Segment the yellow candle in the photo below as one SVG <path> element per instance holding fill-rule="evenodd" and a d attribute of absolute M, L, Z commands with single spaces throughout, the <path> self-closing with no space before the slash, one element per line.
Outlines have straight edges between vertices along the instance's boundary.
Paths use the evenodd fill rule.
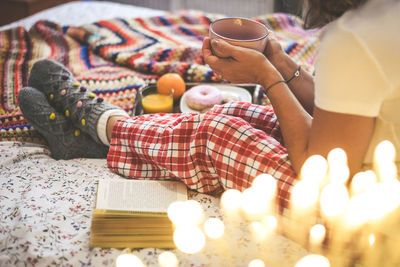
<path fill-rule="evenodd" d="M 142 99 L 142 106 L 145 114 L 146 113 L 157 113 L 161 112 L 164 113 L 168 113 L 172 112 L 173 108 L 173 98 L 171 95 L 155 94 L 151 94 L 146 96 Z"/>

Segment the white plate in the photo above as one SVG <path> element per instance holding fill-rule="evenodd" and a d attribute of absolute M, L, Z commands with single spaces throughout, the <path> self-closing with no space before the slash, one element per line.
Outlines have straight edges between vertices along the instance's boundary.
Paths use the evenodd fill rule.
<path fill-rule="evenodd" d="M 251 103 L 252 101 L 252 97 L 248 90 L 244 89 L 245 88 L 235 86 L 220 84 L 198 84 L 201 85 L 209 85 L 217 87 L 221 92 L 222 93 L 228 93 L 231 95 L 236 95 L 239 99 L 238 101 Z M 180 109 L 182 113 L 189 113 L 191 112 L 200 113 L 200 111 L 192 109 L 186 104 L 186 95 L 189 90 L 190 92 L 190 89 L 182 95 L 180 102 Z"/>

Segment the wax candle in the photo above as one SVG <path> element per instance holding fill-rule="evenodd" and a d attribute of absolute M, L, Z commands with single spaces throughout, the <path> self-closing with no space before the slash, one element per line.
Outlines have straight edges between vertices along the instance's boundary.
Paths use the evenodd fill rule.
<path fill-rule="evenodd" d="M 173 98 L 171 95 L 157 94 L 149 94 L 151 95 L 144 96 L 142 100 L 142 106 L 145 114 L 146 113 L 168 113 L 172 112 L 173 108 Z"/>

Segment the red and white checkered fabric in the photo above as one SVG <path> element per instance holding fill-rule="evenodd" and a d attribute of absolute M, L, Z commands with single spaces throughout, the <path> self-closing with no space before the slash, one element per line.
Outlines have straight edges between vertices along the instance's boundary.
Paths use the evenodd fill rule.
<path fill-rule="evenodd" d="M 191 189 L 205 193 L 213 193 L 232 188 L 242 190 L 250 186 L 253 179 L 260 173 L 268 173 L 278 180 L 278 199 L 281 205 L 287 206 L 292 185 L 295 179 L 295 174 L 291 166 L 286 149 L 282 144 L 282 139 L 276 116 L 270 106 L 262 106 L 241 102 L 234 102 L 224 105 L 216 106 L 209 112 L 202 114 L 193 113 L 144 115 L 120 120 L 114 125 L 110 148 L 107 159 L 108 167 L 112 170 L 126 177 L 138 179 L 178 179 L 182 181 Z"/>

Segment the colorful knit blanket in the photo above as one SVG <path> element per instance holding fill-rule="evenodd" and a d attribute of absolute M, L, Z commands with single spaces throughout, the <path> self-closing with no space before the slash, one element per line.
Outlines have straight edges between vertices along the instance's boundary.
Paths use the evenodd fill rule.
<path fill-rule="evenodd" d="M 19 110 L 17 98 L 18 93 L 27 83 L 30 68 L 39 59 L 50 58 L 58 61 L 67 66 L 82 84 L 107 101 L 119 106 L 132 113 L 138 88 L 157 79 L 161 75 L 168 72 L 178 72 L 187 82 L 221 82 L 218 77 L 204 62 L 201 51 L 203 37 L 208 35 L 208 27 L 212 21 L 223 16 L 194 11 L 183 11 L 156 17 L 106 20 L 82 26 L 86 29 L 97 34 L 86 43 L 81 43 L 66 34 L 67 27 L 48 21 L 39 21 L 28 31 L 21 27 L 0 31 L 0 141 L 11 140 L 43 143 L 43 139 L 24 118 Z M 321 30 L 306 31 L 302 27 L 302 21 L 297 17 L 287 14 L 277 13 L 254 18 L 269 27 L 280 41 L 286 52 L 307 70 L 312 71 L 313 64 Z"/>

